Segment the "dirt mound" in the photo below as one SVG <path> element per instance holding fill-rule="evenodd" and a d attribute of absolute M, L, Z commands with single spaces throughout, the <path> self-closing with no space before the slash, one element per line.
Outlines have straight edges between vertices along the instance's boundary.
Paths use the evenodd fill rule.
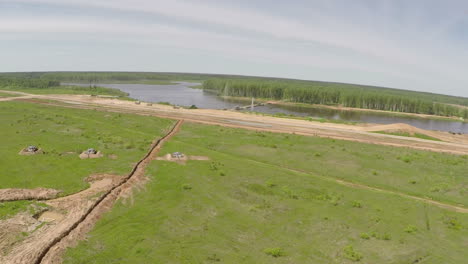
<path fill-rule="evenodd" d="M 79 155 L 80 159 L 86 159 L 90 158 L 91 159 L 95 158 L 99 158 L 103 157 L 103 154 L 99 151 L 95 154 L 90 154 L 86 152 L 84 152 Z"/>
<path fill-rule="evenodd" d="M 394 124 L 381 125 L 377 125 L 366 127 L 365 126 L 365 131 L 371 132 L 382 131 L 391 133 L 394 132 L 403 132 L 411 134 L 418 133 L 426 130 L 422 130 L 407 124 L 401 123 L 396 123 Z"/>
<path fill-rule="evenodd" d="M 26 148 L 22 149 L 19 153 L 19 155 L 31 155 L 42 154 L 45 153 L 41 150 L 43 149 L 38 149 L 37 151 L 31 152 L 26 149 L 28 148 Z"/>
<path fill-rule="evenodd" d="M 437 139 L 444 141 L 451 142 L 457 142 L 460 138 L 455 139 L 446 132 L 432 131 L 420 129 L 407 124 L 401 123 L 394 123 L 396 124 L 381 125 L 377 125 L 364 127 L 364 131 L 371 132 L 375 132 L 398 133 L 407 134 L 413 136 L 416 134 L 425 135 Z"/>
<path fill-rule="evenodd" d="M 18 189 L 11 188 L 7 189 L 0 189 L 0 201 L 5 201 L 28 200 L 43 200 L 55 198 L 61 191 L 59 190 L 43 188 L 27 189 Z"/>
<path fill-rule="evenodd" d="M 196 156 L 188 155 L 190 156 L 184 155 L 181 157 L 174 157 L 170 154 L 167 154 L 161 157 L 157 157 L 156 160 L 161 160 L 165 161 L 176 162 L 184 164 L 188 160 L 196 160 L 203 161 L 210 160 L 210 158 L 205 156 Z"/>

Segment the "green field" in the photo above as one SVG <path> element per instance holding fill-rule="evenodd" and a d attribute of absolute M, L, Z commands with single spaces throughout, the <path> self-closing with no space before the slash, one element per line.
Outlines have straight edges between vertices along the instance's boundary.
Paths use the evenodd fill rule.
<path fill-rule="evenodd" d="M 3 92 L 0 91 L 0 98 L 5 97 L 17 97 L 17 95 L 9 93 Z"/>
<path fill-rule="evenodd" d="M 69 86 L 58 86 L 42 88 L 26 87 L 3 86 L 5 87 L 0 87 L 0 94 L 2 90 L 17 91 L 26 93 L 37 94 L 77 94 L 82 95 L 80 94 L 93 95 L 107 95 L 125 98 L 129 95 L 128 94 L 117 89 L 108 88 L 102 87 L 91 87 Z"/>
<path fill-rule="evenodd" d="M 0 120 L 2 120 L 0 156 L 0 188 L 29 188 L 42 187 L 58 189 L 62 190 L 64 195 L 76 192 L 89 186 L 83 179 L 94 173 L 111 173 L 121 175 L 125 175 L 131 170 L 133 163 L 142 158 L 146 153 L 153 140 L 162 136 L 174 121 L 149 117 L 85 110 L 71 109 L 39 105 L 21 102 L 1 102 L 0 107 Z M 81 160 L 78 156 L 82 151 L 91 147 L 101 150 L 105 156 L 99 159 Z M 20 150 L 29 145 L 36 145 L 46 153 L 32 156 L 22 156 L 18 154 Z M 112 158 L 108 155 L 117 156 Z"/>
<path fill-rule="evenodd" d="M 467 180 L 468 161 L 466 157 L 319 138 L 257 132 L 185 123 L 180 132 L 163 147 L 162 154 L 179 150 L 189 155 L 202 155 L 210 157 L 211 161 L 188 161 L 186 165 L 154 160 L 147 172 L 151 179 L 144 190 L 134 193 L 134 203 L 119 203 L 100 220 L 88 239 L 66 253 L 65 263 L 355 263 L 463 263 L 468 257 L 468 216 L 395 195 L 353 188 L 337 184 L 333 179 L 341 179 L 411 194 L 467 205 Z M 306 171 L 296 173 L 288 168 Z"/>

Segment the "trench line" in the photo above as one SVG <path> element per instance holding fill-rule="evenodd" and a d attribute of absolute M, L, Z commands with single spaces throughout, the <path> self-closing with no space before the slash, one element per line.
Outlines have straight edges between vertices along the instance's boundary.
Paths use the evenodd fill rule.
<path fill-rule="evenodd" d="M 134 166 L 132 170 L 126 178 L 117 185 L 113 187 L 109 190 L 96 201 L 93 206 L 91 206 L 81 218 L 76 222 L 67 230 L 58 237 L 53 240 L 40 254 L 34 264 L 40 264 L 51 248 L 60 242 L 66 237 L 74 230 L 78 227 L 78 225 L 84 221 L 92 212 L 95 208 L 101 204 L 112 192 L 126 183 L 130 180 L 142 163 L 146 161 L 153 153 L 159 147 L 167 140 L 176 134 L 179 130 L 184 120 L 178 120 L 168 133 L 157 141 L 150 149 L 144 157 Z"/>

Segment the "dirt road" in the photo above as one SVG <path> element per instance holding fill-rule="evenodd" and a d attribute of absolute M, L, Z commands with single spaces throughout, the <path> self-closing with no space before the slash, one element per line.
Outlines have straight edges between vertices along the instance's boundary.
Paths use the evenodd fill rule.
<path fill-rule="evenodd" d="M 447 132 L 429 131 L 419 129 L 403 124 L 392 125 L 394 130 L 397 125 L 401 131 L 414 130 L 443 140 L 443 142 L 427 140 L 413 137 L 407 137 L 374 133 L 380 129 L 384 129 L 381 124 L 377 126 L 367 125 L 352 125 L 329 123 L 324 123 L 302 120 L 281 118 L 230 111 L 203 109 L 175 109 L 170 106 L 154 104 L 150 106 L 145 104 L 135 104 L 134 102 L 86 95 L 34 95 L 26 94 L 30 99 L 19 98 L 18 100 L 25 100 L 30 102 L 57 105 L 74 108 L 93 109 L 104 111 L 130 113 L 176 119 L 182 119 L 193 122 L 241 128 L 253 130 L 283 133 L 293 133 L 308 136 L 315 136 L 392 146 L 464 155 L 468 155 L 468 135 L 453 135 Z M 47 102 L 36 99 L 54 100 Z"/>

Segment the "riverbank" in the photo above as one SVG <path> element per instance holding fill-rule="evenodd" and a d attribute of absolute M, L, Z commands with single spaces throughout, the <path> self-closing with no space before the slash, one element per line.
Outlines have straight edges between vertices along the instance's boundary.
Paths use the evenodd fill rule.
<path fill-rule="evenodd" d="M 380 110 L 360 108 L 355 108 L 340 106 L 336 106 L 316 104 L 311 104 L 291 102 L 281 101 L 264 98 L 255 98 L 255 103 L 263 103 L 272 105 L 287 106 L 299 107 L 308 108 L 316 108 L 329 109 L 341 111 L 354 111 L 376 113 L 388 115 L 392 116 L 407 117 L 409 116 L 417 118 L 426 119 L 441 120 L 456 121 L 461 122 L 468 123 L 468 120 L 464 120 L 459 117 L 451 116 L 453 117 L 440 116 L 424 114 L 412 113 L 399 112 L 395 112 Z M 244 97 L 224 96 L 219 97 L 228 100 L 232 100 L 245 102 L 246 104 L 250 104 L 251 98 Z"/>
<path fill-rule="evenodd" d="M 315 104 L 309 104 L 289 102 L 269 100 L 265 100 L 266 104 L 279 105 L 292 106 L 296 106 L 310 108 L 321 108 L 337 110 L 342 111 L 352 111 L 367 112 L 376 113 L 394 116 L 407 117 L 409 116 L 419 118 L 426 119 L 441 120 L 456 121 L 461 122 L 468 123 L 468 120 L 465 120 L 459 117 L 451 116 L 453 117 L 440 116 L 424 114 L 412 113 L 399 112 L 395 112 L 380 110 L 359 108 L 355 108 L 340 106 L 335 106 Z"/>

